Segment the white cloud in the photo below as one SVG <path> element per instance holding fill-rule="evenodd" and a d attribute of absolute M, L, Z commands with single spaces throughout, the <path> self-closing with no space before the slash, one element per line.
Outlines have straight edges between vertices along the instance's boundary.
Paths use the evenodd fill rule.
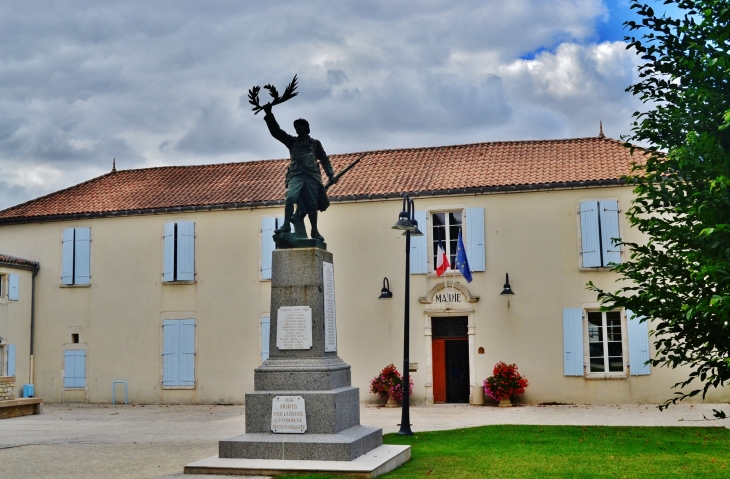
<path fill-rule="evenodd" d="M 631 82 L 633 59 L 621 43 L 593 44 L 596 23 L 607 14 L 601 0 L 459 0 L 339 2 L 278 0 L 267 2 L 192 1 L 124 2 L 70 0 L 66 2 L 6 2 L 0 5 L 0 112 L 0 209 L 107 171 L 114 156 L 120 169 L 165 164 L 189 164 L 285 157 L 286 149 L 269 137 L 260 115 L 252 116 L 244 96 L 249 87 L 271 82 L 281 89 L 298 72 L 301 95 L 275 110 L 283 128 L 291 130 L 291 121 L 302 116 L 310 121 L 313 133 L 331 153 L 360 150 L 541 137 L 583 136 L 595 133 L 600 118 L 614 137 L 626 133 L 633 102 L 623 90 Z M 53 174 L 16 174 L 46 168 Z"/>

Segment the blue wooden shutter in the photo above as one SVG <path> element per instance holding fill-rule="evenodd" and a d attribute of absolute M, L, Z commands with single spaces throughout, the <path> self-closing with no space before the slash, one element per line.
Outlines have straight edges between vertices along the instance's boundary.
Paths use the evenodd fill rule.
<path fill-rule="evenodd" d="M 73 284 L 74 252 L 74 228 L 65 228 L 62 232 L 62 259 L 61 282 L 67 285 Z"/>
<path fill-rule="evenodd" d="M 180 386 L 195 386 L 195 319 L 180 320 L 180 340 L 181 344 L 180 349 L 181 353 L 180 358 Z"/>
<path fill-rule="evenodd" d="M 423 233 L 423 236 L 411 236 L 410 241 L 411 248 L 410 255 L 410 274 L 428 274 L 428 250 L 427 246 L 428 242 L 429 234 L 426 211 L 424 210 L 415 210 L 414 217 L 418 223 L 419 230 Z"/>
<path fill-rule="evenodd" d="M 270 329 L 270 318 L 268 316 L 261 318 L 261 363 L 265 362 L 269 356 Z"/>
<path fill-rule="evenodd" d="M 635 316 L 632 311 L 626 309 L 629 351 L 629 362 L 631 375 L 649 375 L 651 371 L 650 365 L 645 363 L 650 359 L 648 323 L 646 321 L 641 322 L 642 317 Z"/>
<path fill-rule="evenodd" d="M 164 223 L 163 242 L 163 281 L 169 282 L 174 281 L 175 277 L 174 267 L 175 243 L 174 232 L 175 234 L 175 223 Z"/>
<path fill-rule="evenodd" d="M 66 350 L 64 353 L 64 388 L 85 388 L 86 370 L 86 350 Z"/>
<path fill-rule="evenodd" d="M 598 201 L 587 201 L 580 203 L 580 217 L 582 246 L 581 244 L 582 267 L 601 267 L 601 251 L 599 235 L 599 226 Z"/>
<path fill-rule="evenodd" d="M 70 388 L 75 387 L 74 373 L 75 365 L 76 358 L 73 350 L 65 350 L 64 353 L 64 388 Z"/>
<path fill-rule="evenodd" d="M 195 277 L 195 233 L 194 222 L 188 221 L 177 223 L 177 275 L 176 279 L 179 281 L 194 281 Z"/>
<path fill-rule="evenodd" d="M 85 388 L 86 372 L 86 350 L 76 350 L 76 360 L 74 372 L 75 383 L 75 387 L 80 388 Z"/>
<path fill-rule="evenodd" d="M 8 282 L 9 286 L 8 291 L 8 300 L 13 301 L 18 301 L 19 297 L 19 275 L 14 273 L 10 273 L 8 278 Z"/>
<path fill-rule="evenodd" d="M 484 208 L 480 207 L 466 209 L 466 242 L 465 247 L 471 272 L 480 271 L 485 271 L 486 267 L 485 254 L 485 233 Z"/>
<path fill-rule="evenodd" d="M 620 247 L 614 243 L 613 238 L 619 238 L 619 216 L 618 201 L 612 200 L 604 200 L 599 202 L 599 207 L 601 227 L 601 240 L 603 265 L 607 266 L 611 263 L 620 264 L 621 260 Z"/>
<path fill-rule="evenodd" d="M 564 350 L 564 376 L 584 376 L 583 359 L 583 328 L 582 309 L 576 308 L 567 308 L 563 310 L 563 328 Z"/>
<path fill-rule="evenodd" d="M 275 243 L 273 239 L 274 231 L 279 220 L 277 217 L 265 217 L 261 219 L 261 279 L 266 280 L 271 279 L 272 258 L 272 254 L 275 249 Z M 279 221 L 283 222 L 283 218 Z"/>
<path fill-rule="evenodd" d="M 75 235 L 74 269 L 74 284 L 85 285 L 90 284 L 90 244 L 91 240 L 90 235 L 90 228 L 86 227 L 87 228 L 75 228 Z"/>
<path fill-rule="evenodd" d="M 180 354 L 179 349 L 180 344 L 179 339 L 179 321 L 175 320 L 163 320 L 163 350 L 162 354 L 163 358 L 163 386 L 173 386 L 179 384 L 179 362 L 178 358 Z"/>
<path fill-rule="evenodd" d="M 8 344 L 7 349 L 7 376 L 16 376 L 16 349 L 15 344 Z"/>

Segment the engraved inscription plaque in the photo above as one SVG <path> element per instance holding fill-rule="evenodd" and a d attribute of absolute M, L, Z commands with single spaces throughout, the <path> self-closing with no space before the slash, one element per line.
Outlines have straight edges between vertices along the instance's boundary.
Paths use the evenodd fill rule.
<path fill-rule="evenodd" d="M 272 402 L 271 430 L 275 433 L 294 433 L 299 434 L 304 433 L 307 429 L 304 397 L 298 396 L 275 396 Z"/>
<path fill-rule="evenodd" d="M 310 349 L 312 346 L 312 314 L 310 306 L 285 306 L 279 308 L 277 318 L 277 348 L 281 350 L 291 349 L 300 350 Z"/>
<path fill-rule="evenodd" d="M 324 314 L 325 336 L 324 335 L 325 347 L 325 352 L 337 352 L 337 341 L 335 303 L 334 280 L 334 270 L 333 263 L 323 262 Z"/>

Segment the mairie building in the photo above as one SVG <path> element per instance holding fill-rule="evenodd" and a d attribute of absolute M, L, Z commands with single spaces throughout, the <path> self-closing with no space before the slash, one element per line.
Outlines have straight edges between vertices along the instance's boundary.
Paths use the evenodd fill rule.
<path fill-rule="evenodd" d="M 649 333 L 652 327 L 626 310 L 600 311 L 596 294 L 585 287 L 589 281 L 602 288 L 620 287 L 608 265 L 628 260 L 630 252 L 615 245 L 611 238 L 643 241 L 623 216 L 634 195 L 622 179 L 643 156 L 602 135 L 597 137 L 561 140 L 497 142 L 440 147 L 371 151 L 329 191 L 331 207 L 320 215 L 320 229 L 334 258 L 338 355 L 352 366 L 352 380 L 366 403 L 378 400 L 369 391 L 369 381 L 391 362 L 402 372 L 406 275 L 410 280 L 410 373 L 414 383 L 412 403 L 488 403 L 481 386 L 497 362 L 515 363 L 530 384 L 518 401 L 533 404 L 657 403 L 673 396 L 672 385 L 688 377 L 689 369 L 653 368 L 645 363 L 655 352 Z M 144 404 L 240 404 L 253 388 L 253 372 L 268 356 L 271 261 L 274 229 L 282 222 L 285 173 L 289 159 L 207 165 L 118 170 L 0 212 L 0 377 L 15 376 L 15 397 L 22 397 L 25 383 L 47 402 L 111 403 L 114 381 L 127 382 L 130 402 Z M 423 235 L 411 237 L 410 268 L 406 271 L 405 237 L 395 228 L 406 192 L 414 201 L 414 216 Z M 469 283 L 454 266 L 460 230 L 472 273 Z M 440 278 L 435 272 L 438 240 L 443 244 L 451 266 Z M 362 153 L 331 156 L 335 172 L 341 171 Z M 706 401 L 730 401 L 728 390 L 712 390 Z M 379 299 L 385 286 L 393 298 Z"/>

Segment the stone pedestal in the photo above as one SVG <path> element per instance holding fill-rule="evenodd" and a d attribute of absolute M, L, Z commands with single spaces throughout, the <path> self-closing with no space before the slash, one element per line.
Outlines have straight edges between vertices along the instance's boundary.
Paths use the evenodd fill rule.
<path fill-rule="evenodd" d="M 382 445 L 382 429 L 360 425 L 359 389 L 351 386 L 350 366 L 337 356 L 334 310 L 334 282 L 328 271 L 332 271 L 333 258 L 331 253 L 319 248 L 278 249 L 273 252 L 269 359 L 254 372 L 254 392 L 246 394 L 246 433 L 220 442 L 218 458 L 329 461 L 352 461 Z M 272 410 L 275 397 L 302 397 L 305 406 L 306 429 L 304 433 L 272 433 Z M 305 307 L 296 309 L 311 311 L 311 347 L 302 347 L 301 343 L 309 346 L 309 336 L 302 333 L 300 322 L 296 329 L 282 330 L 281 335 L 290 334 L 288 343 L 278 336 L 280 323 L 288 307 Z"/>

